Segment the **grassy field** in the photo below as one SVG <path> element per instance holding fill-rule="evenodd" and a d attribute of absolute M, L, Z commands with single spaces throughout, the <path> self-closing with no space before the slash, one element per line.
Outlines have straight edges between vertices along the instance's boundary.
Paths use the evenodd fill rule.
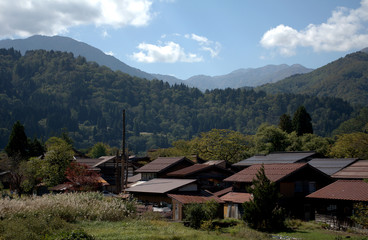
<path fill-rule="evenodd" d="M 152 213 L 147 213 L 143 216 L 135 214 L 135 201 L 125 201 L 115 198 L 107 198 L 98 193 L 75 193 L 69 194 L 46 195 L 41 197 L 25 197 L 12 199 L 8 198 L 0 199 L 0 240 L 45 240 L 96 239 L 104 240 L 123 239 L 175 240 L 198 239 L 210 240 L 225 239 L 243 239 L 252 240 L 275 239 L 336 240 L 348 239 L 357 240 L 368 240 L 368 236 L 361 235 L 348 232 L 339 232 L 323 229 L 321 225 L 313 222 L 287 221 L 289 231 L 272 233 L 263 233 L 250 229 L 241 221 L 232 221 L 235 225 L 225 228 L 217 228 L 209 230 L 198 230 L 187 227 L 182 224 L 165 220 Z M 208 227 L 213 225 L 205 225 Z"/>
<path fill-rule="evenodd" d="M 125 239 L 126 240 L 141 240 L 145 239 L 156 240 L 177 240 L 202 239 L 206 240 L 215 239 L 243 239 L 252 240 L 275 239 L 283 239 L 328 240 L 340 240 L 344 239 L 359 240 L 368 240 L 368 236 L 360 234 L 333 231 L 324 229 L 318 224 L 313 222 L 303 223 L 295 230 L 286 232 L 268 233 L 261 233 L 248 228 L 243 224 L 228 228 L 220 229 L 211 231 L 197 230 L 186 227 L 180 223 L 169 222 L 160 220 L 130 220 L 132 221 L 112 222 L 82 222 L 77 224 L 88 233 L 96 237 L 96 239 L 111 240 Z"/>

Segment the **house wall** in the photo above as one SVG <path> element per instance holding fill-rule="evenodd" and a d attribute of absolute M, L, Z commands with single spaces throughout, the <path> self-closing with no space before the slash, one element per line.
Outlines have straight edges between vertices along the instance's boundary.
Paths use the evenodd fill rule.
<path fill-rule="evenodd" d="M 179 202 L 173 199 L 172 200 L 172 219 L 175 221 L 182 221 L 183 219 L 183 205 Z"/>
<path fill-rule="evenodd" d="M 139 200 L 137 201 L 140 201 L 144 203 L 149 203 L 158 204 L 161 202 L 171 204 L 172 200 L 166 195 L 168 194 L 160 194 L 140 193 L 136 193 L 132 192 L 133 196 Z"/>

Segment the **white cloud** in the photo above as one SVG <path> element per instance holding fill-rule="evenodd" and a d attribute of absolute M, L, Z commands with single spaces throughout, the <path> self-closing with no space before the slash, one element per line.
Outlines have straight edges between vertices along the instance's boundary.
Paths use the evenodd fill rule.
<path fill-rule="evenodd" d="M 107 55 L 114 56 L 114 53 L 111 51 L 107 51 L 109 52 L 103 52 Z"/>
<path fill-rule="evenodd" d="M 311 24 L 304 29 L 299 31 L 284 25 L 280 25 L 266 32 L 263 36 L 260 42 L 263 47 L 268 48 L 274 48 L 278 49 L 279 53 L 285 56 L 290 56 L 295 54 L 297 47 L 312 47 L 314 51 L 318 52 L 323 51 L 347 51 L 352 49 L 363 48 L 367 46 L 368 38 L 368 31 L 366 23 L 368 22 L 368 0 L 363 0 L 360 7 L 356 9 L 338 8 L 332 12 L 332 16 L 326 22 L 319 25 Z"/>
<path fill-rule="evenodd" d="M 193 33 L 191 34 L 186 34 L 185 36 L 186 38 L 194 40 L 198 42 L 201 47 L 201 50 L 210 52 L 210 54 L 212 58 L 218 56 L 219 53 L 221 49 L 221 45 L 219 42 L 215 42 L 211 41 L 207 38 L 203 36 L 201 36 L 197 35 Z"/>
<path fill-rule="evenodd" d="M 143 26 L 148 24 L 153 15 L 151 11 L 152 0 L 42 0 L 2 0 L 0 3 L 0 37 L 7 37 L 18 36 L 25 37 L 36 34 L 53 35 L 59 34 L 67 32 L 70 27 L 82 25 L 93 24 L 97 26 L 107 26 L 115 28 L 121 28 L 129 25 L 134 26 Z"/>
<path fill-rule="evenodd" d="M 142 43 L 138 45 L 139 52 L 133 53 L 132 58 L 139 62 L 153 63 L 158 62 L 170 63 L 181 62 L 199 62 L 204 60 L 199 56 L 193 53 L 185 53 L 184 49 L 178 44 L 173 42 L 168 42 L 162 46 L 158 45 Z"/>

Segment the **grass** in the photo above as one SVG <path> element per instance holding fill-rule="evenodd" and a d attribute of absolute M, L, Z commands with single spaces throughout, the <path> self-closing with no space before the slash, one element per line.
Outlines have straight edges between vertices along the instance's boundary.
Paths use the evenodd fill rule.
<path fill-rule="evenodd" d="M 256 231 L 249 228 L 241 221 L 227 220 L 216 221 L 215 225 L 205 225 L 206 229 L 198 230 L 187 227 L 180 223 L 171 222 L 161 219 L 157 214 L 147 213 L 142 216 L 135 215 L 135 202 L 125 201 L 113 198 L 105 198 L 102 194 L 94 193 L 75 193 L 71 194 L 48 195 L 41 197 L 23 197 L 18 199 L 0 198 L 0 240 L 41 239 L 45 240 L 64 239 L 86 239 L 84 238 L 60 238 L 60 235 L 70 236 L 84 235 L 93 236 L 97 239 L 105 240 L 124 239 L 174 240 L 199 239 L 210 240 L 225 239 L 242 239 L 253 240 L 276 239 L 281 236 L 285 239 L 339 240 L 348 238 L 354 240 L 368 240 L 368 236 L 344 232 L 337 232 L 325 229 L 319 224 L 312 222 L 304 222 L 297 220 L 291 220 L 287 221 L 289 231 L 277 232 L 269 234 Z"/>

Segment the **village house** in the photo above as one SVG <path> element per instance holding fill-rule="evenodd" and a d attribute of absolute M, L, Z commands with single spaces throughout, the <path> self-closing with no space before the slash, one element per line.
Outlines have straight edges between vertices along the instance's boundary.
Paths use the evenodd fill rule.
<path fill-rule="evenodd" d="M 337 172 L 332 175 L 332 178 L 337 179 L 358 179 L 356 180 L 368 179 L 368 160 L 360 160 L 355 162 L 349 166 Z"/>
<path fill-rule="evenodd" d="M 349 227 L 356 226 L 352 221 L 350 217 L 354 214 L 354 204 L 359 203 L 363 203 L 368 205 L 368 183 L 362 180 L 339 180 L 307 196 L 308 199 L 310 199 L 316 210 L 315 215 L 315 220 L 319 222 L 323 222 L 328 224 L 332 227 L 340 229 Z"/>
<path fill-rule="evenodd" d="M 279 163 L 277 164 L 256 164 L 244 169 L 228 178 L 224 179 L 225 182 L 232 182 L 234 192 L 247 192 L 247 188 L 251 186 L 253 179 L 255 179 L 257 174 L 262 166 L 264 166 L 265 174 L 270 181 L 275 182 L 278 189 L 282 197 L 280 205 L 285 208 L 287 212 L 290 216 L 308 220 L 313 219 L 313 210 L 310 203 L 306 202 L 305 196 L 327 185 L 332 182 L 331 178 L 326 174 L 313 167 L 306 163 Z"/>
<path fill-rule="evenodd" d="M 253 165 L 256 164 L 270 164 L 285 163 L 283 164 L 290 163 L 302 163 L 309 162 L 311 159 L 316 158 L 321 156 L 317 153 L 312 151 L 297 151 L 295 152 L 273 152 L 267 155 L 256 155 L 249 158 L 241 161 L 232 165 L 233 170 L 238 170 L 238 171 Z"/>
<path fill-rule="evenodd" d="M 235 172 L 225 168 L 226 164 L 225 161 L 210 161 L 200 164 L 195 164 L 191 166 L 172 172 L 168 173 L 166 177 L 184 179 L 197 179 L 198 184 L 201 189 L 210 191 L 211 192 L 215 192 L 225 188 L 228 186 L 228 183 L 222 181 L 231 175 Z"/>
<path fill-rule="evenodd" d="M 224 205 L 223 212 L 224 218 L 232 218 L 241 219 L 243 215 L 244 211 L 243 207 L 243 203 L 246 202 L 250 201 L 252 199 L 252 195 L 250 193 L 238 192 L 229 192 L 220 197 L 221 200 L 225 202 Z"/>
<path fill-rule="evenodd" d="M 193 162 L 185 157 L 159 157 L 153 161 L 143 166 L 135 171 L 136 173 L 140 173 L 141 175 L 141 180 L 146 181 L 147 181 L 154 178 L 166 178 L 168 173 L 188 167 L 194 165 L 194 162 Z"/>

